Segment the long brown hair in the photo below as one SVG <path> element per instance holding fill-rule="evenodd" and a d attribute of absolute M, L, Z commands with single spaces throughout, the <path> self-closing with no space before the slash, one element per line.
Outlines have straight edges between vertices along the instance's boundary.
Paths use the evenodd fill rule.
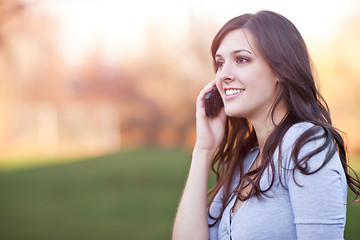
<path fill-rule="evenodd" d="M 216 221 L 211 226 L 215 224 L 221 217 L 224 210 L 231 200 L 232 191 L 231 186 L 236 169 L 240 170 L 240 180 L 236 189 L 238 198 L 244 201 L 253 196 L 260 197 L 268 191 L 274 182 L 275 172 L 275 166 L 272 156 L 278 147 L 281 151 L 282 138 L 290 127 L 296 123 L 303 122 L 309 122 L 315 125 L 306 131 L 296 140 L 292 153 L 294 161 L 294 169 L 298 169 L 301 173 L 309 175 L 318 171 L 338 152 L 345 173 L 348 186 L 358 198 L 360 186 L 359 179 L 354 171 L 347 165 L 347 154 L 341 132 L 332 126 L 329 109 L 324 99 L 317 89 L 312 72 L 312 66 L 305 42 L 296 27 L 287 19 L 281 15 L 270 11 L 261 11 L 255 14 L 246 14 L 233 18 L 224 25 L 215 36 L 211 46 L 211 51 L 214 63 L 214 68 L 216 72 L 215 54 L 224 37 L 231 31 L 237 29 L 246 29 L 251 33 L 255 41 L 256 47 L 279 78 L 280 88 L 272 107 L 270 116 L 273 117 L 274 111 L 281 101 L 284 101 L 288 108 L 288 112 L 284 119 L 277 125 L 267 140 L 261 153 L 262 162 L 259 167 L 249 173 L 244 173 L 243 161 L 250 150 L 258 145 L 256 134 L 250 122 L 243 118 L 236 118 L 228 117 L 225 132 L 224 138 L 213 158 L 212 169 L 215 173 L 217 181 L 215 186 L 208 192 L 209 206 L 220 189 L 223 188 L 222 208 L 220 216 L 209 216 Z M 311 173 L 305 166 L 307 162 L 311 157 L 324 150 L 329 148 L 326 158 L 320 167 Z M 323 145 L 299 159 L 298 154 L 303 145 L 319 138 L 326 138 Z M 260 177 L 269 165 L 272 172 L 272 180 L 270 186 L 266 189 L 260 189 Z M 249 194 L 240 195 L 240 186 L 245 180 L 253 186 Z M 349 169 L 353 172 L 355 177 L 349 175 Z M 281 167 L 281 152 L 278 160 Z M 319 132 L 324 132 L 319 137 Z"/>

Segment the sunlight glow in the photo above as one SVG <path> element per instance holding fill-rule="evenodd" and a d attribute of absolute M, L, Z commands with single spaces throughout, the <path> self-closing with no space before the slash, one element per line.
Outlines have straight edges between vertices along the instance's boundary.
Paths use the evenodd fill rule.
<path fill-rule="evenodd" d="M 306 39 L 323 39 L 332 35 L 341 19 L 353 9 L 356 0 L 331 1 L 327 0 L 314 1 L 310 0 L 293 1 L 277 0 L 270 1 L 264 0 L 230 0 L 218 1 L 202 0 L 198 1 L 188 0 L 179 1 L 173 0 L 157 0 L 153 1 L 139 0 L 126 1 L 122 0 L 44 0 L 43 7 L 59 20 L 60 26 L 60 44 L 66 58 L 71 62 L 81 61 L 93 48 L 102 48 L 104 53 L 109 59 L 113 54 L 117 54 L 125 49 L 132 48 L 134 52 L 140 51 L 145 41 L 144 30 L 149 21 L 169 27 L 167 34 L 173 35 L 188 24 L 190 14 L 217 22 L 221 25 L 233 17 L 248 12 L 254 12 L 265 9 L 275 11 L 287 17 L 295 24 Z"/>

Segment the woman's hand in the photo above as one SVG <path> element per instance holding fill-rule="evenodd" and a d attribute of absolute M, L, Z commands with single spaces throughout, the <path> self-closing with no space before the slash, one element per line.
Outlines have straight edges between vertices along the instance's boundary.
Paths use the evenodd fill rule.
<path fill-rule="evenodd" d="M 205 111 L 205 96 L 208 92 L 212 90 L 212 89 L 215 84 L 215 80 L 204 87 L 198 96 L 196 106 L 196 135 L 197 133 L 196 140 L 195 149 L 204 150 L 214 153 L 220 144 L 223 139 L 225 131 L 226 120 L 226 116 L 224 108 L 221 109 L 217 116 L 213 117 L 207 117 Z"/>
<path fill-rule="evenodd" d="M 173 240 L 204 239 L 209 239 L 209 228 L 207 218 L 207 194 L 209 167 L 214 153 L 220 144 L 224 136 L 226 120 L 226 115 L 223 108 L 216 117 L 210 118 L 206 116 L 205 109 L 205 95 L 212 89 L 215 84 L 215 81 L 211 81 L 200 93 L 197 99 L 196 108 L 196 114 L 197 136 L 195 147 L 192 156 L 192 160 L 187 182 L 183 194 L 178 210 L 174 225 L 173 234 Z"/>

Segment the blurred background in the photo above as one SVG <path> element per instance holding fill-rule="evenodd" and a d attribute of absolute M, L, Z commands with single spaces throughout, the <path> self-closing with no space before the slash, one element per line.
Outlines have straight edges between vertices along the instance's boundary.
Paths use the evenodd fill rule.
<path fill-rule="evenodd" d="M 201 88 L 214 78 L 210 53 L 210 44 L 215 34 L 226 21 L 240 14 L 266 9 L 278 12 L 291 20 L 303 35 L 316 68 L 321 92 L 329 104 L 334 125 L 345 132 L 352 165 L 359 173 L 360 165 L 360 133 L 359 129 L 360 109 L 360 70 L 358 59 L 360 52 L 360 2 L 355 0 L 329 1 L 241 0 L 207 1 L 143 0 L 0 0 L 0 196 L 0 213 L 0 239 L 61 239 L 65 238 L 113 239 L 160 239 L 169 239 L 173 219 L 185 180 L 195 137 L 195 99 Z M 350 228 L 360 217 L 359 207 L 352 207 L 349 212 L 347 234 L 360 234 Z M 148 231 L 135 230 L 140 225 L 148 227 Z"/>

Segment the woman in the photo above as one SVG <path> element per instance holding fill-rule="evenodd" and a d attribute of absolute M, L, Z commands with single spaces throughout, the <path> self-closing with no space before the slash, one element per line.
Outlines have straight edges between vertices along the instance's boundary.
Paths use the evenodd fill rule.
<path fill-rule="evenodd" d="M 327 105 L 315 86 L 308 54 L 304 41 L 295 26 L 283 16 L 269 11 L 262 11 L 255 14 L 245 14 L 231 20 L 222 27 L 215 37 L 211 47 L 216 75 L 215 80 L 208 84 L 199 94 L 196 105 L 197 138 L 192 157 L 192 161 L 187 182 L 174 224 L 173 239 L 273 239 L 343 239 L 346 216 L 347 186 L 359 196 L 360 183 L 358 178 L 351 177 L 348 171 L 347 158 L 342 137 L 332 125 Z M 204 103 L 205 95 L 216 86 L 225 105 L 215 117 L 206 117 Z M 218 178 L 215 186 L 207 195 L 208 175 L 210 166 Z"/>

